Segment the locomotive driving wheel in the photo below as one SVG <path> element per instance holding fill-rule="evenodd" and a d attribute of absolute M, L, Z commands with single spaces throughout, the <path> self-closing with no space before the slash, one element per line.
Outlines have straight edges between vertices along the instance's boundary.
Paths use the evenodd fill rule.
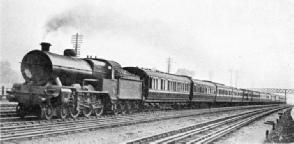
<path fill-rule="evenodd" d="M 85 95 L 84 97 L 83 104 L 87 106 L 84 106 L 83 111 L 82 109 L 83 116 L 88 117 L 92 114 L 93 108 L 92 108 L 90 95 Z"/>
<path fill-rule="evenodd" d="M 104 106 L 101 99 L 98 99 L 96 104 L 94 106 L 94 112 L 95 116 L 101 116 L 103 112 L 104 108 Z"/>
<path fill-rule="evenodd" d="M 68 110 L 66 106 L 62 105 L 59 107 L 58 116 L 59 118 L 64 119 L 66 118 L 68 114 Z"/>
<path fill-rule="evenodd" d="M 53 114 L 53 109 L 51 105 L 46 105 L 45 108 L 45 117 L 48 121 L 49 120 L 52 118 Z"/>
<path fill-rule="evenodd" d="M 16 113 L 20 118 L 24 118 L 26 115 L 27 114 L 24 109 L 25 106 L 23 104 L 19 103 L 16 107 Z"/>
<path fill-rule="evenodd" d="M 92 108 L 86 107 L 82 110 L 84 111 L 82 112 L 85 117 L 89 117 L 92 113 Z"/>
<path fill-rule="evenodd" d="M 76 119 L 74 118 L 77 118 L 80 112 L 79 109 L 74 106 L 70 106 L 69 109 L 69 114 L 72 118 Z"/>

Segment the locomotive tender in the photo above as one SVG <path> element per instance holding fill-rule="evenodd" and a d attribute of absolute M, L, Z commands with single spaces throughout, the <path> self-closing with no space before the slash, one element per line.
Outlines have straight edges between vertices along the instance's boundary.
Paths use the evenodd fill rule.
<path fill-rule="evenodd" d="M 53 115 L 62 118 L 69 116 L 75 118 L 81 114 L 86 117 L 88 117 L 93 114 L 99 116 L 104 112 L 122 113 L 123 114 L 145 109 L 174 109 L 194 107 L 202 107 L 220 105 L 237 105 L 260 104 L 285 103 L 285 97 L 278 95 L 258 92 L 226 86 L 215 82 L 198 80 L 187 76 L 170 74 L 136 67 L 122 67 L 118 62 L 97 58 L 76 58 L 75 52 L 69 48 L 64 51 L 64 55 L 60 55 L 50 52 L 50 43 L 41 43 L 42 50 L 34 50 L 27 53 L 23 58 L 21 64 L 21 71 L 26 83 L 14 84 L 7 98 L 11 102 L 19 102 L 16 108 L 17 114 L 21 117 L 28 115 L 36 115 L 43 119 L 51 119 Z"/>

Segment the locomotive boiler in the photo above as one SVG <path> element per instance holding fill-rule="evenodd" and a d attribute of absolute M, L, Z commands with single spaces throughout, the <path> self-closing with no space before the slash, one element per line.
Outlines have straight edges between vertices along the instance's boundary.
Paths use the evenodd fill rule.
<path fill-rule="evenodd" d="M 64 51 L 64 55 L 60 55 L 50 52 L 50 43 L 41 43 L 42 50 L 34 50 L 27 53 L 23 58 L 21 64 L 21 72 L 25 80 L 25 83 L 19 84 L 14 84 L 12 89 L 9 93 L 10 95 L 6 98 L 12 102 L 18 102 L 17 113 L 21 118 L 27 115 L 36 115 L 43 119 L 50 119 L 54 116 L 64 118 L 68 115 L 74 118 L 78 116 L 81 112 L 84 116 L 88 117 L 92 114 L 99 116 L 107 109 L 116 113 L 129 109 L 138 107 L 139 102 L 136 101 L 142 99 L 141 95 L 142 81 L 140 81 L 139 77 L 129 73 L 121 68 L 121 66 L 116 62 L 102 59 L 92 58 L 76 58 L 75 54 L 72 50 L 68 49 Z"/>

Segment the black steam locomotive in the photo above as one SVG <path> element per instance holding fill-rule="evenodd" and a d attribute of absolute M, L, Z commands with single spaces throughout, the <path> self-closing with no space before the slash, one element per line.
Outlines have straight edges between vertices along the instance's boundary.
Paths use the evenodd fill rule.
<path fill-rule="evenodd" d="M 130 113 L 134 111 L 156 109 L 171 108 L 175 109 L 182 108 L 198 107 L 218 105 L 233 105 L 256 104 L 279 103 L 285 103 L 285 97 L 266 93 L 255 92 L 244 89 L 238 89 L 214 82 L 197 80 L 187 76 L 169 74 L 157 71 L 135 67 L 128 67 L 122 68 L 118 62 L 97 58 L 76 58 L 75 52 L 70 49 L 66 49 L 63 56 L 49 52 L 50 43 L 41 43 L 42 50 L 35 50 L 31 51 L 25 55 L 21 63 L 21 71 L 26 83 L 18 84 L 14 84 L 12 89 L 7 97 L 10 102 L 19 102 L 16 108 L 17 114 L 21 117 L 28 115 L 36 115 L 43 119 L 51 119 L 53 115 L 62 118 L 69 116 L 75 118 L 81 114 L 86 117 L 88 117 L 93 114 L 99 116 L 104 112 L 113 112 L 114 114 L 123 113 L 121 114 Z"/>

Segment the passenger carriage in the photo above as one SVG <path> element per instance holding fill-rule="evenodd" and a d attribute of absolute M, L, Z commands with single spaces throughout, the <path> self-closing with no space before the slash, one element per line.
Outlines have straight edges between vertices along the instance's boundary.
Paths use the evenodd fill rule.
<path fill-rule="evenodd" d="M 229 86 L 223 85 L 225 84 L 213 83 L 216 85 L 217 89 L 216 103 L 217 102 L 232 102 L 232 92 L 233 88 Z"/>
<path fill-rule="evenodd" d="M 245 89 L 240 89 L 243 91 L 242 102 L 250 102 L 251 100 L 251 94 L 250 96 L 251 92 L 249 90 Z"/>
<path fill-rule="evenodd" d="M 260 100 L 260 92 L 254 91 L 252 91 L 251 102 L 259 102 Z"/>
<path fill-rule="evenodd" d="M 216 96 L 216 85 L 210 82 L 198 80 L 197 79 L 193 79 L 193 93 L 192 102 L 215 102 Z"/>
<path fill-rule="evenodd" d="M 156 105 L 167 104 L 175 106 L 185 105 L 189 103 L 190 96 L 191 82 L 190 78 L 183 76 L 171 74 L 166 73 L 155 70 L 141 68 L 135 67 L 124 67 L 124 69 L 133 74 L 140 76 L 140 79 L 144 82 L 143 86 L 143 90 L 142 92 L 146 102 L 150 103 L 152 105 Z"/>
<path fill-rule="evenodd" d="M 267 95 L 266 93 L 262 92 L 260 92 L 260 103 L 263 103 L 268 102 Z"/>
<path fill-rule="evenodd" d="M 232 102 L 237 103 L 238 103 L 242 102 L 242 98 L 243 92 L 241 89 L 233 88 L 232 98 Z"/>

